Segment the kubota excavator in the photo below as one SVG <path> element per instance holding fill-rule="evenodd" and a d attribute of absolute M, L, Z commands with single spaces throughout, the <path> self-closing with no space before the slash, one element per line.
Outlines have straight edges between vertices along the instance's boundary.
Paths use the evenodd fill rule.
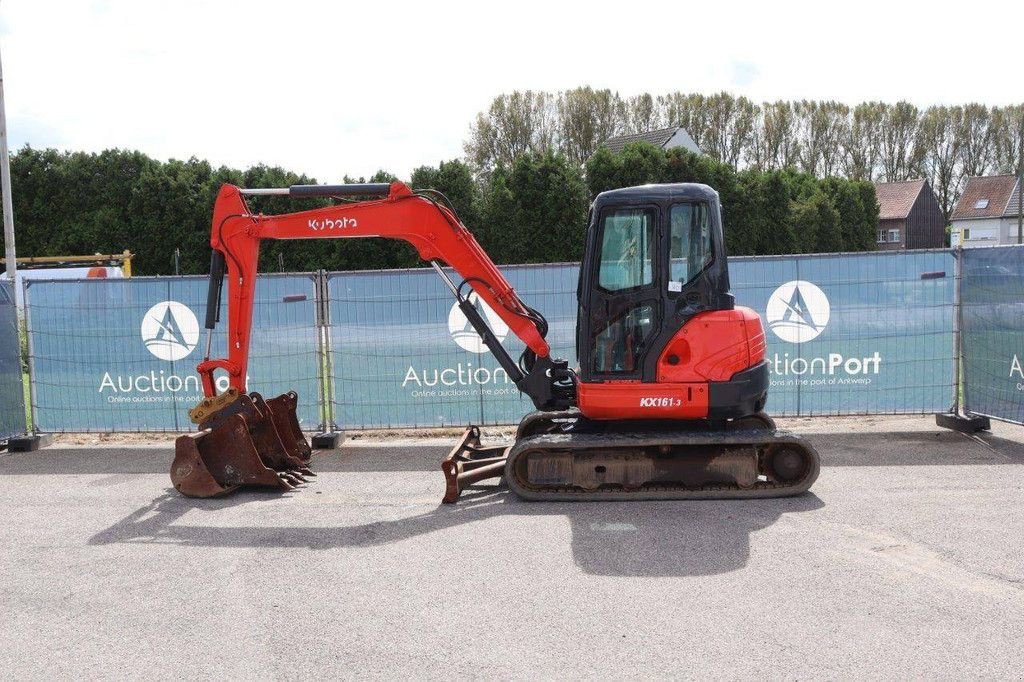
<path fill-rule="evenodd" d="M 764 331 L 755 311 L 735 305 L 730 289 L 718 193 L 702 184 L 649 185 L 603 192 L 591 206 L 578 285 L 577 349 L 579 368 L 550 355 L 545 317 L 522 301 L 440 192 L 393 184 L 303 185 L 277 189 L 221 188 L 214 209 L 211 238 L 212 258 L 206 317 L 206 358 L 197 367 L 206 397 L 189 415 L 201 430 L 178 438 L 170 478 L 181 494 L 199 497 L 216 496 L 246 485 L 291 489 L 309 478 L 310 448 L 298 424 L 294 392 L 267 401 L 245 387 L 258 257 L 262 240 L 377 237 L 407 241 L 437 272 L 484 343 L 521 392 L 529 396 L 538 410 L 523 417 L 512 445 L 482 448 L 478 428 L 471 425 L 441 465 L 448 484 L 443 502 L 455 502 L 466 485 L 503 475 L 512 491 L 529 500 L 591 500 L 779 497 L 805 492 L 819 475 L 819 458 L 814 448 L 799 436 L 779 430 L 763 411 L 769 384 Z M 330 197 L 340 202 L 328 207 L 273 216 L 251 213 L 244 196 Z M 517 362 L 508 354 L 467 294 L 473 290 L 527 346 Z M 228 280 L 228 358 L 210 359 L 210 334 L 218 321 L 224 275 Z M 231 388 L 218 396 L 213 372 L 226 371 Z M 454 283 L 441 264 L 455 270 L 462 282 Z"/>

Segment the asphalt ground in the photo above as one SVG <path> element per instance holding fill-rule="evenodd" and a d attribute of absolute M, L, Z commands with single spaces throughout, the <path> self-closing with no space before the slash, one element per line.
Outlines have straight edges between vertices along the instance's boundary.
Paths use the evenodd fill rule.
<path fill-rule="evenodd" d="M 937 429 L 930 418 L 785 421 L 814 440 L 823 458 L 823 472 L 811 492 L 797 498 L 739 502 L 524 503 L 493 481 L 474 487 L 455 507 L 438 504 L 444 487 L 438 464 L 448 445 L 436 440 L 355 444 L 315 457 L 316 483 L 290 494 L 247 492 L 216 500 L 190 500 L 174 494 L 167 472 L 173 453 L 166 445 L 118 447 L 55 446 L 33 453 L 0 455 L 0 596 L 0 669 L 6 679 L 99 678 L 380 678 L 384 679 L 719 678 L 1019 678 L 1024 670 L 1024 427 L 999 425 L 980 439 Z"/>

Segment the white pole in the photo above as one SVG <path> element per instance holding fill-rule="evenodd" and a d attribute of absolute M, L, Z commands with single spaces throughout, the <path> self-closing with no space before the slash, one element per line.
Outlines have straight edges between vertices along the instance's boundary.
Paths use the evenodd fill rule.
<path fill-rule="evenodd" d="M 6 273 L 8 278 L 13 282 L 16 275 L 16 257 L 12 199 L 11 192 L 8 143 L 3 84 L 2 62 L 0 62 L 0 193 L 2 193 L 2 203 L 5 243 Z"/>

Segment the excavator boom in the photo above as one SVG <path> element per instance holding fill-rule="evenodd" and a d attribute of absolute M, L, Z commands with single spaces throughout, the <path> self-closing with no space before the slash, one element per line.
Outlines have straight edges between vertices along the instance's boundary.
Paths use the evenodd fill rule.
<path fill-rule="evenodd" d="M 270 239 L 337 239 L 377 237 L 404 241 L 412 245 L 423 260 L 429 262 L 451 290 L 464 314 L 515 384 L 542 409 L 566 408 L 575 403 L 575 386 L 566 361 L 551 359 L 544 317 L 524 303 L 439 192 L 415 192 L 401 181 L 388 184 L 304 185 L 271 189 L 246 189 L 224 184 L 215 202 L 210 242 L 213 250 L 206 316 L 207 341 L 205 359 L 197 366 L 205 398 L 189 415 L 200 427 L 200 433 L 179 438 L 171 473 L 176 489 L 187 495 L 203 497 L 228 492 L 242 485 L 268 485 L 287 489 L 304 482 L 312 473 L 307 466 L 311 452 L 296 417 L 294 393 L 270 400 L 248 393 L 246 382 L 260 242 Z M 270 216 L 250 212 L 245 195 L 279 195 L 297 198 L 325 197 L 346 202 L 318 209 Z M 527 346 L 520 363 L 514 361 L 493 334 L 485 319 L 463 292 L 463 284 L 476 293 Z M 219 319 L 224 278 L 227 282 L 228 335 L 227 358 L 210 358 L 212 332 Z M 230 390 L 218 396 L 214 372 L 226 372 Z M 449 265 L 463 280 L 456 287 L 440 264 Z M 253 435 L 252 444 L 236 435 L 247 431 Z"/>

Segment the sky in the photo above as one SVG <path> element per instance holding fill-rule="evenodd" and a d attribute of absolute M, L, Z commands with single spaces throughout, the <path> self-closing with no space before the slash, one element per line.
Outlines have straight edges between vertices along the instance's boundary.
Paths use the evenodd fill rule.
<path fill-rule="evenodd" d="M 920 106 L 977 101 L 997 105 L 1024 101 L 1021 47 L 1003 27 L 1024 26 L 1024 2 L 852 2 L 594 2 L 374 2 L 135 0 L 3 0 L 0 4 L 0 44 L 10 145 L 93 151 L 114 147 L 138 149 L 158 159 L 197 157 L 240 168 L 261 162 L 311 174 L 324 183 L 385 169 L 406 178 L 415 167 L 461 157 L 471 122 L 496 95 L 518 89 L 560 90 L 583 85 L 614 90 L 624 97 L 644 92 L 730 92 L 756 99 L 908 100 Z"/>

